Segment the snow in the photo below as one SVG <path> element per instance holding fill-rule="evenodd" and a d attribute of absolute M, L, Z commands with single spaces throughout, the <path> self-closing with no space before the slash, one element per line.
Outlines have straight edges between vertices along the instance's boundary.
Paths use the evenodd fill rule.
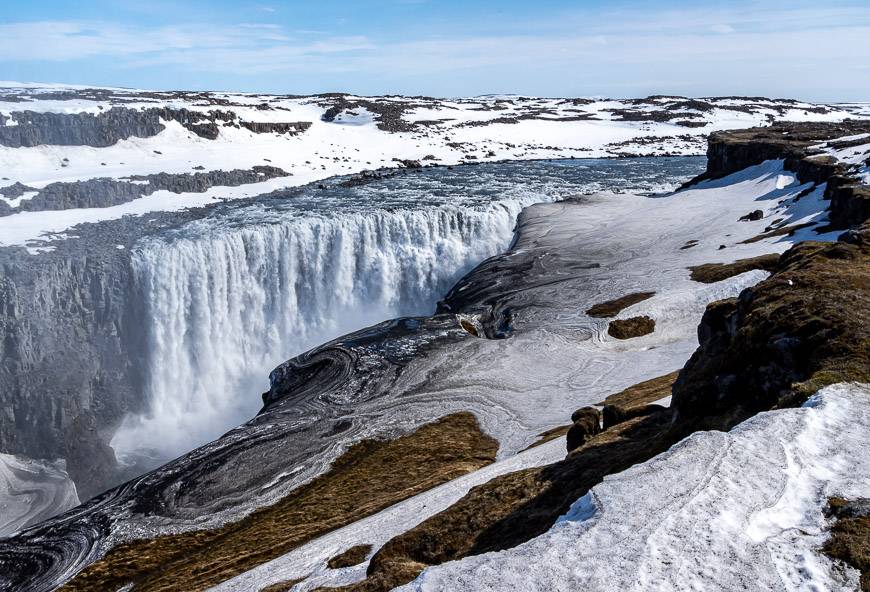
<path fill-rule="evenodd" d="M 52 462 L 29 459 L 24 457 L 0 453 L 0 537 L 8 536 L 27 526 L 35 524 L 78 505 L 79 502 L 74 484 L 66 473 L 63 461 Z"/>
<path fill-rule="evenodd" d="M 536 265 L 559 277 L 558 290 L 550 289 L 547 275 L 528 279 L 539 287 L 517 286 L 522 313 L 515 316 L 513 337 L 502 340 L 473 339 L 411 362 L 405 375 L 425 377 L 423 384 L 412 379 L 365 403 L 355 412 L 373 417 L 390 408 L 391 421 L 410 422 L 411 426 L 455 410 L 474 410 L 485 432 L 500 440 L 499 464 L 513 458 L 546 430 L 565 424 L 572 410 L 599 402 L 609 394 L 682 367 L 697 346 L 697 325 L 708 302 L 734 296 L 768 276 L 758 269 L 710 285 L 691 281 L 687 267 L 710 262 L 724 262 L 785 250 L 799 237 L 780 236 L 746 244 L 741 242 L 762 233 L 774 218 L 825 221 L 823 187 L 796 201 L 796 196 L 811 185 L 799 185 L 780 161 L 771 161 L 663 198 L 623 194 L 596 194 L 577 201 L 536 204 L 525 209 L 519 218 L 519 234 L 513 247 L 503 256 L 504 265 L 526 252 L 536 252 Z M 357 544 L 369 543 L 376 547 L 384 541 L 371 535 L 385 524 L 415 524 L 436 512 L 441 506 L 397 506 L 370 518 L 379 527 L 356 530 L 353 524 L 334 538 L 323 537 L 311 542 L 304 553 L 292 552 L 233 581 L 252 587 L 313 573 L 297 590 L 362 579 L 365 565 L 335 575 L 323 566 L 330 554 Z M 650 335 L 623 341 L 607 335 L 608 320 L 593 319 L 583 313 L 587 306 L 633 292 L 656 291 L 655 296 L 622 311 L 617 318 L 647 315 L 656 320 L 656 330 Z M 599 262 L 601 267 L 573 275 L 558 272 L 573 262 Z M 759 208 L 765 216 L 759 221 L 739 221 L 739 216 Z M 426 589 L 463 590 L 464 583 Z M 701 241 L 692 249 L 680 249 L 690 239 Z M 551 559 L 546 560 L 571 567 L 575 562 Z M 499 582 L 493 589 L 511 588 L 511 583 Z M 402 413 L 395 412 L 396 401 L 402 401 Z M 656 403 L 669 406 L 667 397 Z"/>
<path fill-rule="evenodd" d="M 677 99 L 655 99 L 641 105 L 612 99 L 576 104 L 563 98 L 481 97 L 470 99 L 405 99 L 390 97 L 347 97 L 385 103 L 408 101 L 415 105 L 405 116 L 408 121 L 439 121 L 412 132 L 393 133 L 380 130 L 373 114 L 361 107 L 339 115 L 333 123 L 320 120 L 325 110 L 317 97 L 294 98 L 214 92 L 211 96 L 232 102 L 216 108 L 232 111 L 242 120 L 264 122 L 309 121 L 312 127 L 297 136 L 252 132 L 243 128 L 221 127 L 217 140 L 202 139 L 174 121 L 164 122 L 166 130 L 150 138 L 130 138 L 104 148 L 73 146 L 0 147 L 1 184 L 20 182 L 39 189 L 52 182 L 85 180 L 100 177 L 125 178 L 134 175 L 193 172 L 194 167 L 225 170 L 271 164 L 293 175 L 280 181 L 280 187 L 296 186 L 333 176 L 397 165 L 393 158 L 419 160 L 430 154 L 441 164 L 456 164 L 474 155 L 476 161 L 662 154 L 701 155 L 705 149 L 705 137 L 710 131 L 766 124 L 768 117 L 835 122 L 851 115 L 847 109 L 833 108 L 825 114 L 803 111 L 812 105 L 738 99 L 704 99 L 715 106 L 711 111 L 698 112 L 706 127 L 690 128 L 664 122 L 614 120 L 615 109 L 660 110 Z M 64 113 L 98 113 L 119 105 L 136 110 L 162 106 L 206 112 L 217 107 L 193 95 L 145 94 L 130 89 L 109 89 L 109 98 L 58 100 L 44 93 L 81 87 L 0 83 L 0 113 L 28 110 Z M 210 203 L 212 195 L 153 198 L 131 206 L 106 208 L 106 212 L 91 210 L 67 210 L 66 216 L 44 211 L 20 220 L 21 212 L 0 223 L 0 245 L 22 244 L 46 232 L 59 232 L 77 223 L 112 219 L 121 215 L 172 210 Z M 251 195 L 250 190 L 222 191 L 222 199 L 242 199 Z M 24 93 L 25 102 L 2 101 L 8 93 Z M 499 118 L 533 116 L 510 124 L 493 122 Z M 598 120 L 557 120 L 586 114 Z M 19 226 L 28 229 L 11 236 L 8 228 Z M 751 114 L 731 108 L 751 108 Z M 464 126 L 471 121 L 487 125 Z M 272 109 L 256 108 L 266 102 Z"/>
<path fill-rule="evenodd" d="M 652 460 L 607 478 L 582 498 L 547 533 L 513 549 L 468 558 L 428 569 L 415 581 L 399 590 L 421 592 L 452 590 L 643 591 L 736 590 L 857 590 L 858 572 L 833 563 L 819 552 L 829 526 L 822 512 L 830 496 L 856 497 L 870 495 L 870 457 L 863 453 L 870 443 L 870 385 L 842 384 L 824 388 L 803 407 L 762 413 L 728 432 L 699 432 Z"/>
<path fill-rule="evenodd" d="M 305 589 L 344 585 L 363 579 L 367 563 L 338 570 L 329 569 L 326 564 L 331 557 L 356 544 L 371 544 L 375 550 L 393 537 L 417 525 L 427 517 L 448 508 L 466 494 L 471 488 L 503 474 L 558 461 L 564 456 L 565 438 L 558 438 L 427 491 L 393 506 L 386 510 L 329 533 L 272 561 L 268 562 L 212 588 L 213 592 L 257 592 L 264 586 L 283 581 L 306 578 Z"/>
<path fill-rule="evenodd" d="M 40 192 L 37 191 L 33 191 L 29 192 L 25 192 L 20 196 L 16 198 L 7 198 L 0 195 L 0 200 L 5 201 L 10 207 L 14 208 L 18 208 L 21 204 L 23 202 L 33 198 Z"/>

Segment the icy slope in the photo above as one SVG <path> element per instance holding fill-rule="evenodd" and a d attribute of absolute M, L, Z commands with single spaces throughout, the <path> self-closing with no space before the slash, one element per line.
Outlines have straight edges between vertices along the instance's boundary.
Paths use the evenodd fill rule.
<path fill-rule="evenodd" d="M 371 397 L 357 409 L 367 409 L 367 414 L 394 399 L 403 401 L 403 416 L 429 413 L 434 404 L 443 412 L 457 404 L 476 411 L 487 431 L 501 439 L 500 462 L 513 463 L 514 454 L 535 440 L 540 432 L 565 423 L 568 411 L 600 401 L 605 395 L 681 366 L 697 346 L 696 327 L 707 302 L 734 295 L 765 277 L 765 272 L 753 271 L 710 285 L 689 281 L 686 266 L 713 261 L 729 261 L 787 248 L 795 237 L 779 237 L 748 243 L 741 242 L 761 232 L 775 218 L 821 222 L 825 220 L 820 188 L 796 201 L 795 197 L 805 189 L 777 162 L 769 162 L 723 179 L 658 199 L 626 195 L 598 195 L 575 201 L 531 206 L 521 214 L 517 241 L 509 251 L 486 262 L 457 284 L 446 300 L 473 320 L 477 302 L 485 302 L 488 310 L 512 309 L 514 334 L 507 340 L 472 339 L 443 345 L 405 366 L 400 382 L 391 384 L 376 398 L 371 383 L 363 390 L 349 383 L 331 397 L 342 401 Z M 253 589 L 314 570 L 315 577 L 298 586 L 304 591 L 326 583 L 346 583 L 363 578 L 363 566 L 346 573 L 326 570 L 317 563 L 337 547 L 331 535 L 239 577 L 241 589 Z M 607 320 L 589 319 L 584 312 L 588 305 L 639 290 L 656 290 L 656 295 L 619 313 L 619 319 L 644 314 L 656 319 L 654 334 L 621 342 L 606 335 Z M 372 518 L 372 523 L 405 525 L 418 523 L 442 507 L 428 501 L 429 491 L 411 505 L 398 507 Z M 342 530 L 341 545 L 379 544 L 362 528 Z M 758 207 L 763 208 L 763 220 L 741 223 L 739 216 Z M 692 238 L 701 242 L 690 249 L 681 249 Z M 808 230 L 815 237 L 831 239 L 836 235 L 818 235 Z"/>
<path fill-rule="evenodd" d="M 575 503 L 571 511 L 547 533 L 515 549 L 473 557 L 426 570 L 414 583 L 400 589 L 423 591 L 464 590 L 644 590 L 677 591 L 688 590 L 857 590 L 857 572 L 834 565 L 818 551 L 826 537 L 823 510 L 830 496 L 858 497 L 870 495 L 870 459 L 863 452 L 870 443 L 870 385 L 844 384 L 824 388 L 803 407 L 762 413 L 729 432 L 698 432 L 655 459 L 608 478 Z"/>
<path fill-rule="evenodd" d="M 63 512 L 79 504 L 75 486 L 60 463 L 51 463 L 33 460 L 6 454 L 0 454 L 0 537 L 8 536 L 17 531 Z"/>

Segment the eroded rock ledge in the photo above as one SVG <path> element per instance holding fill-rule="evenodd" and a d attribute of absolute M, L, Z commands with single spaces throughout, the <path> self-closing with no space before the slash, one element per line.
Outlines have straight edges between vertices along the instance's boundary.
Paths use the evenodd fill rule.
<path fill-rule="evenodd" d="M 677 376 L 672 388 L 672 407 L 649 406 L 635 416 L 623 413 L 600 433 L 587 438 L 560 463 L 504 475 L 472 490 L 454 506 L 389 541 L 372 558 L 365 581 L 341 588 L 345 592 L 380 592 L 413 580 L 425 567 L 473 555 L 510 548 L 545 532 L 572 503 L 605 477 L 656 455 L 699 429 L 727 430 L 760 411 L 800 404 L 825 385 L 843 382 L 870 382 L 870 222 L 847 232 L 835 243 L 806 242 L 794 246 L 782 255 L 708 271 L 714 276 L 728 276 L 744 267 L 768 269 L 772 276 L 734 298 L 710 304 L 698 329 L 700 347 Z M 862 545 L 855 543 L 852 523 L 842 522 L 827 552 L 863 568 L 866 559 Z M 777 152 L 762 142 L 758 152 L 737 142 L 735 170 L 771 158 L 783 158 L 784 151 L 793 150 L 787 143 L 775 143 Z M 709 171 L 728 170 L 732 144 L 717 142 L 711 151 L 723 150 L 723 157 L 711 163 Z M 654 380 L 647 390 L 655 391 L 673 381 L 673 375 Z M 754 147 L 752 132 L 737 135 Z M 827 132 L 843 136 L 854 130 L 838 128 Z M 802 166 L 821 175 L 810 163 Z"/>
<path fill-rule="evenodd" d="M 707 171 L 686 185 L 709 179 L 717 179 L 768 160 L 782 159 L 787 170 L 793 171 L 801 183 L 827 183 L 825 198 L 831 201 L 830 218 L 832 227 L 844 229 L 861 223 L 870 216 L 870 189 L 855 176 L 855 168 L 839 161 L 815 146 L 829 141 L 834 147 L 845 147 L 857 143 L 868 143 L 867 138 L 855 140 L 848 138 L 870 133 L 870 121 L 849 120 L 839 123 L 780 123 L 767 127 L 715 132 L 708 138 Z"/>

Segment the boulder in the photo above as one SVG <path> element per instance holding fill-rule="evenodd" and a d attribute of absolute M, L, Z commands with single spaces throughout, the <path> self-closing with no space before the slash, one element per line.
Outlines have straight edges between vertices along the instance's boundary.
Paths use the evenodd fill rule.
<path fill-rule="evenodd" d="M 592 437 L 601 432 L 601 414 L 595 407 L 584 407 L 574 412 L 571 417 L 573 424 L 567 433 L 566 444 L 568 453 L 580 447 Z"/>

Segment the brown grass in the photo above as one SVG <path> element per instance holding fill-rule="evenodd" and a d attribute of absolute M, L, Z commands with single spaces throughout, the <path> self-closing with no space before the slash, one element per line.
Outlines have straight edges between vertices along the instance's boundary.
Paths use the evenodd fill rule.
<path fill-rule="evenodd" d="M 630 420 L 595 436 L 560 462 L 503 475 L 474 488 L 454 505 L 386 543 L 371 559 L 366 580 L 347 586 L 328 590 L 347 592 L 384 592 L 412 580 L 426 567 L 472 555 L 513 547 L 545 532 L 572 503 L 609 474 L 621 471 L 632 465 L 646 460 L 665 450 L 680 437 L 670 431 L 671 413 L 666 410 L 654 415 Z"/>
<path fill-rule="evenodd" d="M 283 554 L 320 535 L 375 513 L 395 503 L 493 462 L 498 448 L 498 442 L 482 432 L 472 413 L 456 413 L 421 427 L 414 432 L 389 441 L 367 440 L 356 444 L 335 461 L 327 472 L 295 490 L 272 506 L 260 508 L 242 520 L 213 529 L 126 543 L 111 550 L 105 557 L 86 568 L 63 588 L 72 591 L 93 591 L 114 590 L 133 582 L 135 591 L 199 591 L 219 583 Z"/>
<path fill-rule="evenodd" d="M 528 446 L 524 451 L 541 445 L 565 435 L 572 426 L 573 425 L 563 425 L 544 431 L 537 436 L 540 438 Z"/>
<path fill-rule="evenodd" d="M 786 226 L 762 233 L 751 238 L 741 241 L 741 244 L 749 244 L 769 238 L 780 236 L 791 236 L 798 230 L 814 225 L 816 222 L 809 222 L 790 226 Z"/>
<path fill-rule="evenodd" d="M 626 319 L 620 319 L 611 321 L 608 327 L 608 334 L 615 338 L 624 340 L 649 334 L 653 332 L 655 328 L 655 322 L 652 318 L 645 316 L 639 316 Z"/>
<path fill-rule="evenodd" d="M 600 303 L 593 306 L 585 312 L 589 316 L 599 318 L 607 318 L 615 316 L 624 309 L 628 307 L 650 298 L 655 295 L 655 292 L 640 292 L 633 293 L 611 300 Z"/>
<path fill-rule="evenodd" d="M 636 407 L 641 407 L 671 395 L 671 388 L 680 371 L 675 371 L 668 374 L 639 383 L 617 393 L 608 396 L 598 405 L 614 405 L 627 410 Z"/>
<path fill-rule="evenodd" d="M 336 569 L 350 567 L 362 563 L 366 558 L 372 549 L 372 545 L 367 544 L 363 545 L 356 545 L 333 557 L 327 562 L 327 566 L 331 569 Z"/>
<path fill-rule="evenodd" d="M 856 508 L 856 502 L 838 498 L 830 498 L 829 503 L 829 514 L 837 519 L 831 527 L 831 537 L 824 545 L 823 552 L 830 557 L 844 562 L 861 572 L 860 580 L 862 592 L 870 592 L 870 515 L 867 511 L 870 506 L 865 499 L 859 502 L 860 507 Z"/>
<path fill-rule="evenodd" d="M 760 269 L 768 271 L 772 271 L 775 267 L 779 259 L 779 254 L 770 254 L 738 260 L 731 263 L 711 263 L 690 267 L 688 268 L 691 273 L 690 278 L 694 281 L 708 284 L 718 282 L 751 270 Z"/>

